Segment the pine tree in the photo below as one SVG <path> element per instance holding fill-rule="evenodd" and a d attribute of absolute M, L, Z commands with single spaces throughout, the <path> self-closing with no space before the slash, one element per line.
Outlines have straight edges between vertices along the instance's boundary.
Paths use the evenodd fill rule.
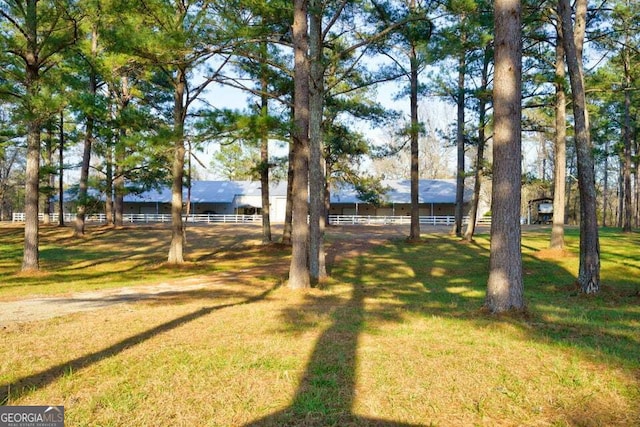
<path fill-rule="evenodd" d="M 3 19 L 0 25 L 0 51 L 9 53 L 0 56 L 1 81 L 7 82 L 0 90 L 2 94 L 16 100 L 20 111 L 20 117 L 26 126 L 27 154 L 25 189 L 25 232 L 22 271 L 33 271 L 39 269 L 39 222 L 38 218 L 39 184 L 41 145 L 40 136 L 43 125 L 58 108 L 59 99 L 55 96 L 57 88 L 47 83 L 47 76 L 61 62 L 61 54 L 77 41 L 78 30 L 73 1 L 25 0 L 4 0 L 0 6 L 0 15 Z"/>
<path fill-rule="evenodd" d="M 582 48 L 586 23 L 586 0 L 580 0 L 576 1 L 575 26 L 572 17 L 572 10 L 569 0 L 559 0 L 559 8 L 562 25 L 565 54 L 570 78 L 573 106 L 580 198 L 580 261 L 578 277 L 578 284 L 583 292 L 588 294 L 600 292 L 600 258 L 599 235 L 596 210 L 597 197 L 595 185 L 595 175 L 593 153 L 589 130 L 588 113 L 586 106 L 583 65 L 582 64 Z"/>
<path fill-rule="evenodd" d="M 494 116 L 492 215 L 489 275 L 486 302 L 486 306 L 491 313 L 524 309 L 521 246 L 520 204 L 521 198 L 521 83 L 522 74 L 521 5 L 519 0 L 496 0 L 494 8 L 495 24 L 495 74 L 493 94 Z"/>
<path fill-rule="evenodd" d="M 294 52 L 294 87 L 293 172 L 293 193 L 292 244 L 292 254 L 289 275 L 288 286 L 293 289 L 309 288 L 311 284 L 310 279 L 308 259 L 308 246 L 309 230 L 307 219 L 309 210 L 308 205 L 309 135 L 309 77 L 310 67 L 308 53 L 308 0 L 293 0 L 294 11 L 292 33 Z"/>

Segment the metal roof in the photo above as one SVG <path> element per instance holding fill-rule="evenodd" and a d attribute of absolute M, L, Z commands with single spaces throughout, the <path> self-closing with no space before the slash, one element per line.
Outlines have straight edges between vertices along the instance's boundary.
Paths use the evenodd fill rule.
<path fill-rule="evenodd" d="M 261 196 L 261 185 L 259 181 L 193 181 L 191 189 L 191 202 L 196 203 L 232 203 L 237 196 Z M 171 203 L 171 191 L 170 187 L 164 187 L 158 190 L 151 190 L 138 194 L 130 194 L 125 196 L 124 201 L 130 203 L 150 202 L 167 203 Z M 280 182 L 270 184 L 270 192 L 272 196 L 286 196 L 286 182 Z M 186 198 L 188 189 L 185 187 L 183 190 L 183 197 Z"/>
<path fill-rule="evenodd" d="M 237 196 L 260 196 L 261 184 L 257 181 L 192 181 L 191 199 L 192 203 L 233 203 Z M 419 203 L 433 203 L 437 204 L 450 203 L 455 203 L 456 195 L 456 180 L 444 180 L 422 179 L 419 183 Z M 388 203 L 410 203 L 410 180 L 384 180 L 381 185 L 388 190 L 383 199 Z M 171 191 L 169 186 L 158 190 L 152 190 L 139 194 L 132 194 L 125 196 L 125 202 L 132 203 L 138 202 L 155 203 L 171 203 Z M 363 203 L 352 185 L 340 185 L 331 189 L 331 203 Z M 271 197 L 286 197 L 286 182 L 271 183 L 270 192 Z M 466 188 L 464 200 L 469 201 L 471 197 L 471 188 Z M 186 187 L 182 192 L 185 199 L 187 194 Z"/>
<path fill-rule="evenodd" d="M 452 179 L 448 180 L 428 179 L 419 180 L 419 203 L 435 203 L 433 204 L 455 203 L 456 199 L 456 181 Z M 389 191 L 382 198 L 388 203 L 410 203 L 411 199 L 411 191 L 410 180 L 383 180 L 381 185 Z M 363 203 L 357 196 L 357 193 L 352 186 L 343 186 L 332 190 L 331 197 L 331 203 Z M 468 202 L 471 198 L 471 189 L 466 188 L 464 200 Z"/>

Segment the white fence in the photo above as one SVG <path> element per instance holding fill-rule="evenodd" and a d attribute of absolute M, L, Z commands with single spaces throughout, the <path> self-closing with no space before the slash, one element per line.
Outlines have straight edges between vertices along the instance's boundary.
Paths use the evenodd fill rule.
<path fill-rule="evenodd" d="M 410 216 L 374 216 L 352 215 L 329 215 L 329 223 L 335 225 L 410 225 Z M 187 223 L 261 223 L 262 219 L 261 215 L 214 214 L 194 214 L 184 218 Z M 122 222 L 129 223 L 171 223 L 171 214 L 125 214 Z M 420 216 L 420 225 L 446 226 L 455 224 L 455 216 Z M 106 216 L 102 214 L 92 214 L 85 217 L 85 222 L 106 223 Z M 12 218 L 13 222 L 25 222 L 24 213 L 14 213 Z M 491 225 L 491 217 L 482 217 L 477 220 L 477 225 Z M 74 222 L 76 214 L 65 213 L 64 218 L 65 222 Z M 58 223 L 58 213 L 50 214 L 49 222 Z M 44 221 L 45 215 L 39 214 L 40 221 Z M 466 215 L 463 219 L 464 225 L 469 221 Z"/>
<path fill-rule="evenodd" d="M 411 223 L 411 218 L 408 216 L 375 216 L 353 215 L 329 215 L 329 223 L 337 225 L 353 225 L 357 224 L 368 225 L 407 225 Z M 455 225 L 455 216 L 419 216 L 420 225 L 430 225 L 434 226 L 445 225 Z M 491 217 L 482 217 L 477 220 L 475 224 L 482 225 L 491 225 Z M 468 223 L 469 217 L 465 216 L 463 219 L 463 224 Z"/>
<path fill-rule="evenodd" d="M 194 214 L 184 218 L 185 222 L 202 223 L 260 223 L 262 219 L 261 215 L 211 214 Z M 171 214 L 123 214 L 123 223 L 171 223 Z M 106 214 L 92 214 L 85 216 L 85 222 L 106 223 Z M 14 213 L 12 217 L 13 222 L 25 222 L 25 217 L 24 213 Z M 75 222 L 76 214 L 64 213 L 64 222 Z M 58 213 L 50 214 L 49 222 L 56 223 L 59 221 Z M 44 221 L 45 215 L 40 212 L 39 217 L 40 221 Z"/>

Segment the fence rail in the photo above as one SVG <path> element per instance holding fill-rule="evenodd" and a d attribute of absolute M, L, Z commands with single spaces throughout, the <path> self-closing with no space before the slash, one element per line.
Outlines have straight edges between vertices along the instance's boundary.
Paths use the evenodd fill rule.
<path fill-rule="evenodd" d="M 353 215 L 329 215 L 329 223 L 335 225 L 405 225 L 410 224 L 410 216 L 375 216 Z M 217 214 L 193 214 L 183 218 L 187 223 L 261 223 L 262 219 L 261 215 Z M 124 214 L 123 223 L 171 223 L 171 214 Z M 455 216 L 420 216 L 420 224 L 436 226 L 453 225 L 455 221 Z M 89 223 L 106 223 L 106 214 L 92 214 L 85 217 L 85 221 Z M 25 213 L 13 213 L 12 222 L 25 222 Z M 491 225 L 491 217 L 482 217 L 477 220 L 477 225 Z M 74 222 L 76 214 L 64 213 L 64 222 Z M 49 222 L 55 223 L 59 221 L 58 213 L 49 215 Z M 45 215 L 40 212 L 39 217 L 40 221 L 45 221 Z M 463 225 L 469 221 L 466 215 L 463 219 Z"/>
<path fill-rule="evenodd" d="M 201 223 L 259 223 L 263 218 L 259 215 L 214 214 L 193 214 L 183 218 L 186 222 Z M 123 217 L 123 223 L 171 223 L 171 214 L 125 214 Z M 106 214 L 92 214 L 85 216 L 85 221 L 89 223 L 107 223 Z M 25 213 L 13 213 L 12 222 L 25 222 Z M 64 213 L 64 222 L 73 222 L 76 218 L 76 214 Z M 56 223 L 60 220 L 57 213 L 49 215 L 49 222 Z M 46 216 L 40 212 L 38 220 L 44 221 Z"/>
<path fill-rule="evenodd" d="M 411 220 L 410 216 L 383 216 L 345 215 L 329 215 L 329 223 L 337 225 L 353 225 L 357 224 L 368 225 L 406 225 L 410 224 Z M 420 225 L 430 225 L 434 226 L 445 225 L 451 225 L 455 224 L 455 216 L 419 216 Z M 475 224 L 482 225 L 490 225 L 491 221 L 491 217 L 482 217 L 477 220 Z M 465 216 L 463 219 L 463 224 L 468 223 L 469 217 Z"/>

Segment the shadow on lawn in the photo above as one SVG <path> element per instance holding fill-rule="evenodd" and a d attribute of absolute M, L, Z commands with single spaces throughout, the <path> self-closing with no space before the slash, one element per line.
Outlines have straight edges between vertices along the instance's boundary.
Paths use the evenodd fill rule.
<path fill-rule="evenodd" d="M 480 309 L 486 285 L 489 250 L 479 245 L 466 245 L 447 238 L 429 238 L 422 244 L 411 245 L 399 240 L 386 242 L 383 250 L 367 248 L 366 255 L 357 249 L 357 237 L 340 240 L 339 251 L 350 259 L 332 265 L 335 278 L 351 287 L 348 297 L 333 293 L 307 295 L 304 304 L 286 309 L 282 315 L 291 328 L 310 329 L 316 325 L 314 318 L 327 316 L 331 323 L 321 334 L 308 361 L 305 371 L 289 406 L 283 410 L 246 424 L 252 426 L 411 426 L 398 422 L 360 416 L 355 414 L 358 339 L 369 320 L 400 323 L 408 311 L 427 317 L 438 316 L 460 319 L 481 326 L 496 322 L 507 322 L 515 326 L 532 339 L 557 342 L 595 354 L 607 353 L 624 362 L 636 362 L 635 358 L 640 351 L 640 343 L 604 330 L 595 324 L 584 323 L 572 327 L 570 314 L 557 321 L 547 321 L 543 306 L 563 307 L 573 311 L 586 310 L 592 300 L 568 296 L 567 287 L 574 279 L 573 275 L 556 264 L 529 256 L 524 256 L 525 290 L 530 305 L 537 305 L 526 318 L 486 316 Z M 203 308 L 126 339 L 100 351 L 86 355 L 0 387 L 0 402 L 5 403 L 11 398 L 17 398 L 35 388 L 50 384 L 70 370 L 82 369 L 151 338 L 220 309 L 263 300 L 270 290 L 239 302 Z M 578 425 L 592 424 L 591 420 L 580 418 L 583 413 L 591 411 L 596 421 L 603 418 L 605 409 L 598 407 L 598 398 L 590 401 L 575 403 L 588 408 L 572 417 L 568 414 L 570 421 Z M 386 301 L 370 309 L 365 309 L 365 298 Z M 530 277 L 539 278 L 542 271 L 545 283 L 536 283 Z M 535 294 L 530 293 L 536 286 L 546 290 Z M 438 252 L 432 251 L 437 244 Z"/>
<path fill-rule="evenodd" d="M 396 244 L 394 259 L 400 260 L 410 267 L 421 286 L 409 292 L 403 292 L 402 287 L 388 289 L 395 299 L 402 302 L 396 310 L 409 310 L 428 316 L 450 317 L 466 321 L 481 328 L 490 324 L 505 323 L 514 327 L 530 340 L 553 343 L 563 347 L 571 347 L 579 350 L 586 360 L 609 364 L 637 365 L 640 348 L 640 338 L 629 334 L 636 315 L 633 308 L 637 306 L 638 296 L 628 295 L 628 290 L 606 288 L 596 297 L 582 295 L 577 292 L 574 275 L 552 260 L 540 259 L 532 255 L 537 252 L 536 248 L 530 247 L 531 252 L 523 253 L 523 277 L 527 312 L 523 314 L 489 315 L 481 309 L 486 289 L 486 281 L 488 276 L 489 250 L 478 245 L 466 245 L 450 239 L 438 240 L 438 257 L 431 256 L 426 247 L 414 247 L 404 244 Z M 613 414 L 596 392 L 592 397 L 573 408 L 564 408 L 564 414 L 570 423 L 580 425 L 598 425 L 610 423 Z M 482 257 L 482 262 L 467 262 Z M 445 270 L 440 265 L 449 266 Z"/>
<path fill-rule="evenodd" d="M 492 322 L 507 322 L 517 327 L 533 339 L 551 340 L 597 354 L 604 354 L 618 358 L 622 362 L 636 363 L 640 348 L 640 336 L 637 340 L 615 333 L 614 329 L 621 331 L 631 328 L 622 324 L 635 320 L 633 310 L 626 310 L 637 306 L 638 296 L 630 295 L 627 289 L 616 290 L 605 286 L 600 295 L 594 297 L 579 294 L 573 274 L 551 260 L 543 260 L 529 254 L 523 254 L 523 275 L 525 298 L 528 309 L 526 315 L 488 315 L 481 311 L 488 276 L 489 254 L 488 250 L 478 245 L 467 245 L 450 240 L 438 243 L 439 253 L 437 258 L 428 255 L 425 247 L 414 250 L 410 245 L 396 244 L 396 258 L 406 263 L 420 280 L 422 289 L 415 289 L 411 292 L 402 292 L 398 289 L 391 289 L 393 296 L 404 303 L 401 307 L 425 314 L 452 317 L 470 320 L 482 325 Z M 438 271 L 438 263 L 444 260 L 449 267 L 447 270 Z M 482 262 L 468 262 L 482 257 Z M 468 288 L 468 293 L 461 292 L 460 288 Z M 469 296 L 475 292 L 483 297 Z M 549 319 L 549 315 L 554 315 L 553 321 Z M 616 319 L 621 325 L 614 325 Z M 559 314 L 558 309 L 565 311 Z"/>
<path fill-rule="evenodd" d="M 356 389 L 356 370 L 358 338 L 363 329 L 365 315 L 364 300 L 368 293 L 361 284 L 355 283 L 352 289 L 350 297 L 346 299 L 331 295 L 321 296 L 308 296 L 303 306 L 289 309 L 283 313 L 286 323 L 295 328 L 311 328 L 314 323 L 307 318 L 329 314 L 332 322 L 330 326 L 322 333 L 315 346 L 291 404 L 286 409 L 245 425 L 248 426 L 406 426 L 418 425 L 358 416 L 352 412 Z M 360 262 L 364 263 L 364 258 L 360 257 Z"/>
<path fill-rule="evenodd" d="M 28 393 L 34 389 L 43 387 L 57 380 L 68 372 L 73 372 L 88 367 L 105 359 L 116 355 L 127 349 L 142 343 L 160 334 L 174 329 L 218 310 L 251 303 L 265 299 L 277 286 L 238 302 L 206 307 L 164 323 L 153 328 L 125 339 L 101 350 L 52 367 L 44 371 L 18 379 L 12 383 L 0 385 L 0 405 L 6 405 L 12 399 L 16 399 Z"/>
<path fill-rule="evenodd" d="M 465 244 L 451 239 L 434 237 L 421 244 L 409 244 L 400 240 L 387 242 L 381 255 L 374 249 L 334 268 L 336 279 L 352 286 L 349 300 L 334 295 L 308 295 L 304 305 L 294 307 L 284 313 L 287 323 L 294 328 L 312 328 L 318 316 L 329 315 L 332 324 L 320 335 L 295 394 L 288 408 L 249 423 L 245 426 L 402 426 L 411 424 L 359 416 L 353 413 L 356 394 L 356 376 L 358 338 L 367 322 L 379 320 L 400 323 L 409 311 L 429 318 L 435 316 L 459 319 L 481 327 L 498 322 L 505 322 L 514 326 L 531 339 L 578 348 L 591 358 L 606 354 L 624 362 L 635 363 L 640 350 L 640 343 L 591 324 L 572 325 L 570 314 L 557 321 L 546 320 L 543 306 L 551 305 L 578 311 L 583 310 L 590 300 L 569 295 L 570 284 L 576 279 L 571 273 L 550 261 L 543 261 L 529 255 L 523 256 L 525 288 L 527 302 L 536 306 L 525 316 L 490 316 L 481 309 L 488 275 L 488 250 L 479 244 Z M 594 396 L 589 400 L 563 409 L 566 422 L 582 425 L 605 422 L 611 414 L 605 402 Z M 366 311 L 364 298 L 381 298 L 387 302 Z M 438 252 L 434 254 L 431 244 L 437 245 Z M 544 283 L 537 283 L 541 271 Z M 349 246 L 349 240 L 344 240 L 341 245 Z M 407 275 L 407 266 L 412 273 Z"/>
<path fill-rule="evenodd" d="M 166 253 L 168 253 L 170 230 L 164 225 L 123 228 L 114 228 L 105 226 L 89 228 L 86 235 L 80 238 L 72 236 L 72 229 L 67 227 L 61 229 L 54 226 L 41 226 L 41 239 L 40 260 L 42 276 L 29 277 L 19 273 L 22 254 L 22 234 L 20 229 L 14 228 L 8 230 L 0 228 L 0 237 L 11 238 L 11 247 L 4 248 L 2 260 L 11 259 L 11 263 L 6 263 L 7 267 L 0 265 L 0 271 L 4 276 L 0 284 L 1 288 L 24 287 L 45 287 L 53 283 L 86 282 L 87 278 L 86 270 L 91 268 L 91 280 L 97 283 L 103 278 L 112 278 L 115 274 L 123 281 L 135 281 L 142 271 L 153 273 L 165 268 Z M 277 245 L 264 246 L 255 244 L 247 245 L 246 240 L 256 237 L 245 226 L 231 232 L 214 233 L 215 227 L 188 227 L 187 261 L 198 263 L 198 268 L 202 269 L 208 262 L 241 260 L 246 257 L 254 258 L 261 256 L 264 260 L 258 261 L 265 264 L 273 261 L 275 251 L 284 253 L 283 248 Z"/>
<path fill-rule="evenodd" d="M 247 424 L 246 426 L 406 426 L 416 426 L 420 425 L 360 416 L 353 413 L 353 407 L 356 395 L 356 372 L 358 339 L 364 327 L 365 318 L 374 314 L 365 311 L 364 300 L 368 297 L 376 298 L 377 290 L 363 287 L 360 276 L 356 275 L 348 298 L 332 295 L 308 295 L 304 305 L 289 309 L 283 313 L 286 323 L 297 329 L 313 327 L 315 317 L 329 315 L 332 323 L 321 335 L 317 341 L 302 378 L 290 405 L 283 410 Z M 338 243 L 340 254 L 356 259 L 357 265 L 352 271 L 363 272 L 369 268 L 367 260 L 358 244 L 357 239 L 344 239 Z M 327 253 L 327 268 L 334 267 L 336 253 L 335 249 Z M 385 320 L 400 321 L 400 316 L 393 316 L 393 320 L 385 316 Z"/>

